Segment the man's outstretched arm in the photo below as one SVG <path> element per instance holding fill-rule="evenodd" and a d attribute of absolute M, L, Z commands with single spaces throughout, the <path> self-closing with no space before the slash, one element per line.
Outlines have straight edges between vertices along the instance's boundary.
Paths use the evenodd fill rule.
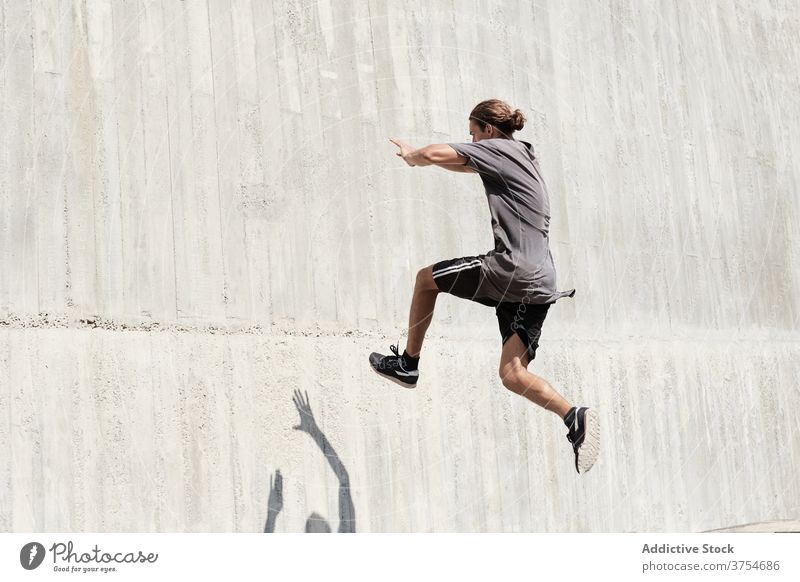
<path fill-rule="evenodd" d="M 459 154 L 449 144 L 433 144 L 417 149 L 413 149 L 407 144 L 398 140 L 390 139 L 390 141 L 399 147 L 401 151 L 396 154 L 403 158 L 409 166 L 421 166 L 436 165 L 451 171 L 472 173 L 476 172 L 473 168 L 466 166 L 467 158 Z"/>

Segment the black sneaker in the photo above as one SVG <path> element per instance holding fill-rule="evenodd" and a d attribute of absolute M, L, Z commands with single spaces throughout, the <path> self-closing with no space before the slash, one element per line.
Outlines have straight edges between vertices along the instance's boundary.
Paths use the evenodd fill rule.
<path fill-rule="evenodd" d="M 390 348 L 394 355 L 384 355 L 374 352 L 370 354 L 369 361 L 375 372 L 406 388 L 415 388 L 419 375 L 419 373 L 415 366 L 404 357 L 405 353 L 400 356 L 397 346 L 391 344 Z"/>
<path fill-rule="evenodd" d="M 590 470 L 598 457 L 600 448 L 600 427 L 597 412 L 593 409 L 585 407 L 573 407 L 565 418 L 565 423 L 569 428 L 567 438 L 573 447 L 575 458 L 575 466 L 578 473 L 584 473 Z"/>

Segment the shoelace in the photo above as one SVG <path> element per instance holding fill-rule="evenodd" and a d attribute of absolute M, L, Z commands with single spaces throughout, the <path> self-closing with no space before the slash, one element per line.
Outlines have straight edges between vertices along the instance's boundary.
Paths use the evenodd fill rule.
<path fill-rule="evenodd" d="M 394 356 L 395 360 L 388 360 L 384 359 L 383 365 L 384 369 L 390 369 L 396 367 L 402 367 L 401 363 L 402 357 L 399 351 L 399 339 L 396 345 L 390 345 L 390 349 Z M 392 358 L 392 356 L 386 356 L 386 358 Z"/>

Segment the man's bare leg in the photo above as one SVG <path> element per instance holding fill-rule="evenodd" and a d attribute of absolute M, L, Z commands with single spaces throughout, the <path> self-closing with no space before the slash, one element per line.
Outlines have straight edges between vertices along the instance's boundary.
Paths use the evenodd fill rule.
<path fill-rule="evenodd" d="M 575 468 L 578 473 L 584 473 L 591 469 L 598 457 L 600 450 L 600 427 L 597 412 L 592 408 L 583 407 L 574 408 L 545 380 L 527 371 L 528 357 L 525 347 L 519 335 L 515 332 L 506 342 L 503 347 L 500 366 L 500 376 L 504 385 L 510 390 L 525 397 L 540 406 L 557 414 L 569 428 L 568 439 L 572 446 L 575 457 Z M 574 409 L 568 420 L 564 418 Z"/>
<path fill-rule="evenodd" d="M 557 414 L 563 420 L 572 407 L 546 380 L 527 371 L 529 360 L 526 348 L 518 334 L 514 333 L 503 346 L 499 373 L 504 386 L 510 390 L 523 396 L 538 405 Z"/>
<path fill-rule="evenodd" d="M 425 334 L 431 322 L 437 296 L 441 292 L 432 278 L 432 265 L 419 270 L 417 274 L 409 315 L 409 326 L 407 343 L 405 348 L 409 356 L 416 358 L 420 354 Z"/>

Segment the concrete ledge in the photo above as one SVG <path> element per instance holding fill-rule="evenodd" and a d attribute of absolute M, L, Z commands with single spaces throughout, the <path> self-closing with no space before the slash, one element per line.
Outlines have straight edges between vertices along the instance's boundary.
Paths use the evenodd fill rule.
<path fill-rule="evenodd" d="M 759 522 L 739 525 L 721 529 L 709 530 L 703 533 L 753 533 L 757 532 L 774 533 L 800 533 L 800 520 L 783 520 L 779 521 L 775 521 Z"/>

